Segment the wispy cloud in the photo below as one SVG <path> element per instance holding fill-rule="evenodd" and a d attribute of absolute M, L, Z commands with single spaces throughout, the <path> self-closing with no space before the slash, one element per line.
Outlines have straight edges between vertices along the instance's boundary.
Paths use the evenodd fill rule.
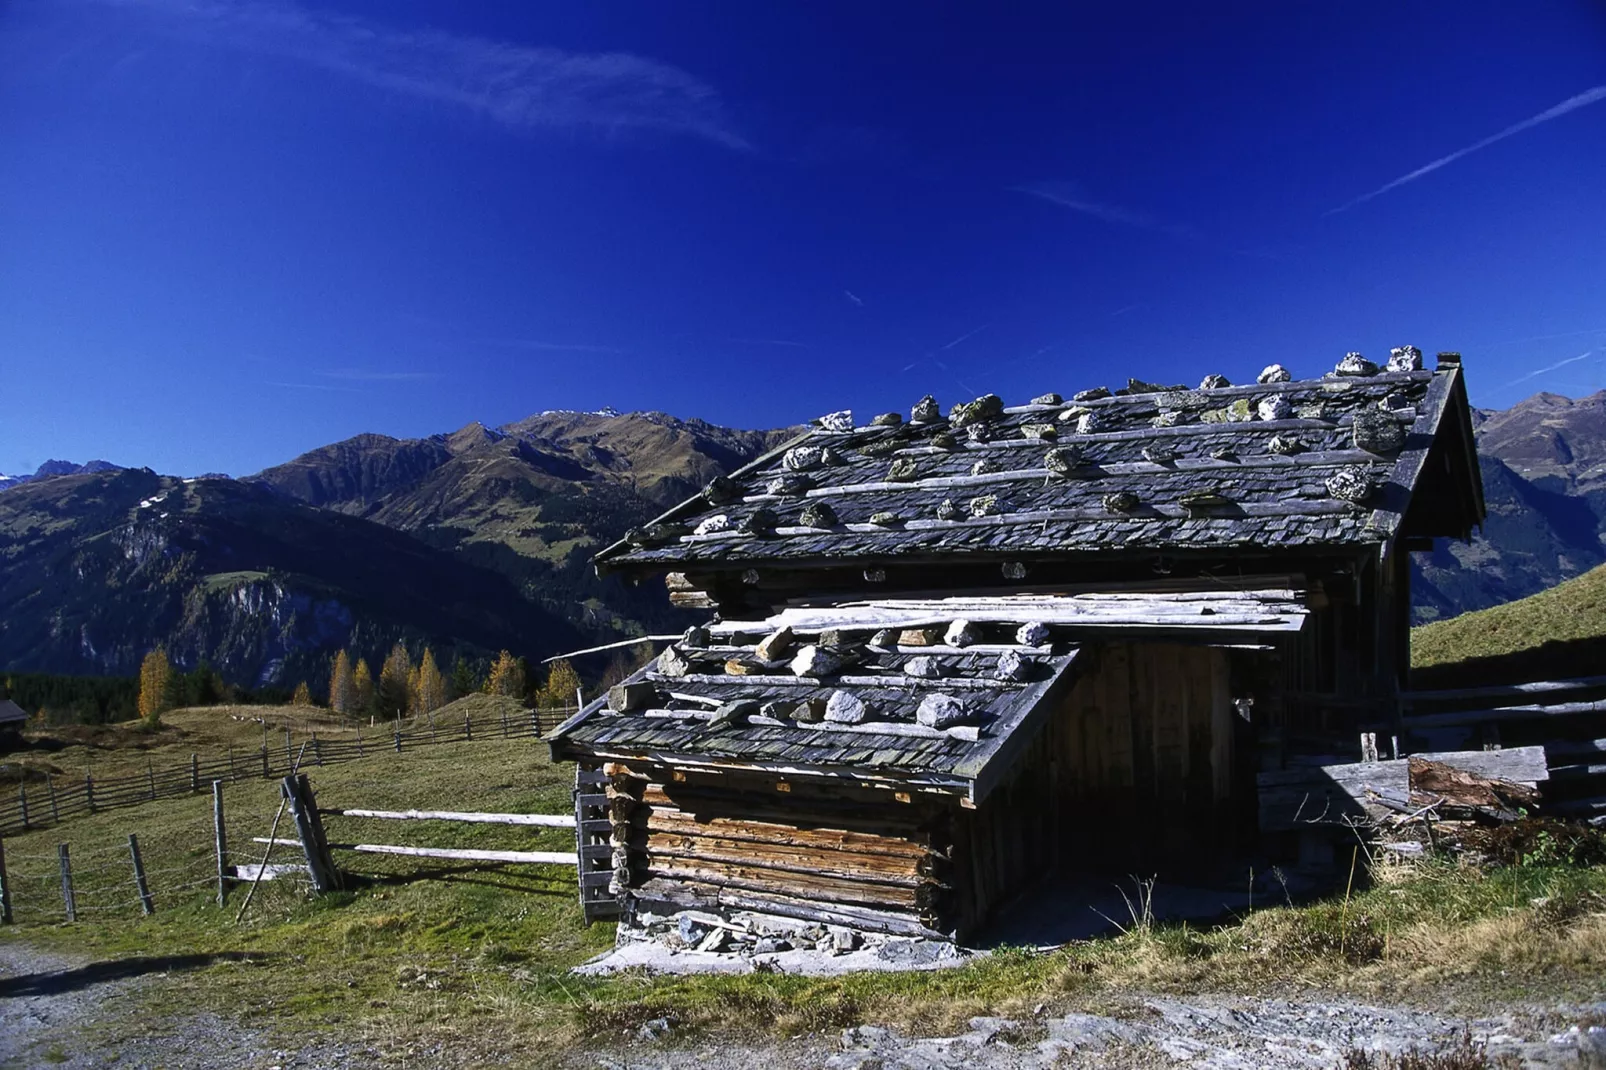
<path fill-rule="evenodd" d="M 949 350 L 959 345 L 987 329 L 990 324 L 983 324 L 955 338 L 949 342 L 939 347 L 939 351 L 944 351 Z"/>
<path fill-rule="evenodd" d="M 288 382 L 282 381 L 264 381 L 264 385 L 288 389 L 358 393 L 362 392 L 354 387 L 325 384 Z"/>
<path fill-rule="evenodd" d="M 347 368 L 315 371 L 314 374 L 323 378 L 355 382 L 405 382 L 434 380 L 442 377 L 440 373 L 412 371 L 399 371 L 356 369 Z"/>
<path fill-rule="evenodd" d="M 1496 389 L 1504 390 L 1558 370 L 1562 368 L 1585 360 L 1592 356 L 1595 351 L 1589 350 L 1578 356 L 1566 359 L 1544 368 L 1539 369 L 1502 385 Z"/>
<path fill-rule="evenodd" d="M 1384 193 L 1416 180 L 1470 154 L 1583 107 L 1606 99 L 1606 85 L 1594 87 L 1570 98 L 1538 114 L 1464 148 L 1444 156 L 1395 179 L 1372 191 L 1323 214 L 1328 216 L 1342 212 L 1366 202 Z"/>
<path fill-rule="evenodd" d="M 221 0 L 132 0 L 128 5 L 166 17 L 173 27 L 213 43 L 294 60 L 367 85 L 423 101 L 469 110 L 517 132 L 544 129 L 587 129 L 611 135 L 632 131 L 651 131 L 700 138 L 739 152 L 752 149 L 750 143 L 734 128 L 719 92 L 683 69 L 653 59 L 623 52 L 583 53 L 422 29 L 403 29 L 370 20 L 311 11 L 287 2 L 226 3 Z"/>
<path fill-rule="evenodd" d="M 541 340 L 494 338 L 479 338 L 472 340 L 473 344 L 494 346 L 535 351 L 592 353 L 597 354 L 623 354 L 625 350 L 611 346 L 587 343 L 558 342 Z"/>
<path fill-rule="evenodd" d="M 844 289 L 843 292 L 845 298 L 856 306 L 863 307 L 865 304 L 864 300 L 849 290 Z"/>
<path fill-rule="evenodd" d="M 1184 225 L 1167 223 L 1147 213 L 1093 200 L 1077 185 L 1064 182 L 1047 182 L 1035 184 L 1009 187 L 1009 191 L 1026 194 L 1067 209 L 1081 213 L 1111 224 L 1169 234 L 1176 237 L 1199 238 L 1197 229 Z"/>

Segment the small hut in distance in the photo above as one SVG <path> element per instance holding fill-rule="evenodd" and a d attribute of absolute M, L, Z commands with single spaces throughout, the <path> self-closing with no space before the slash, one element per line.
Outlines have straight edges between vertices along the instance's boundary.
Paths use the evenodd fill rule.
<path fill-rule="evenodd" d="M 1007 406 L 993 394 L 942 412 L 933 398 L 860 424 L 844 411 L 703 491 L 597 556 L 598 570 L 642 578 L 666 572 L 673 602 L 714 612 L 633 677 L 559 727 L 552 756 L 607 775 L 613 867 L 581 890 L 590 915 L 747 910 L 880 932 L 969 940 L 1021 891 L 1067 867 L 1174 872 L 1235 850 L 1290 849 L 1258 833 L 1256 774 L 1310 755 L 1350 755 L 1362 729 L 1390 736 L 1409 659 L 1409 556 L 1439 537 L 1466 538 L 1485 515 L 1460 356 L 1446 352 L 1426 371 L 1419 350 L 1403 347 L 1382 367 L 1351 353 L 1326 377 L 1298 381 L 1276 364 L 1245 386 L 1211 374 L 1196 388 L 1139 383 Z"/>

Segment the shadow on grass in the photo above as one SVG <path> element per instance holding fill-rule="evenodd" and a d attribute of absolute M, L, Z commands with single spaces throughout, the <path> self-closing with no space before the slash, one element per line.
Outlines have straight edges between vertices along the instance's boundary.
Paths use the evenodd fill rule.
<path fill-rule="evenodd" d="M 234 952 L 228 953 L 133 957 L 94 963 L 67 970 L 24 975 L 0 979 L 0 998 L 15 998 L 56 995 L 100 984 L 130 979 L 151 974 L 199 969 L 220 961 L 263 961 L 264 955 Z"/>

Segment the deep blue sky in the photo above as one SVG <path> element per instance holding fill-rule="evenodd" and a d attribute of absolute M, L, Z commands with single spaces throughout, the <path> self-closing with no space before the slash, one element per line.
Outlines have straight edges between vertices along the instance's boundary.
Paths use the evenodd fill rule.
<path fill-rule="evenodd" d="M 833 408 L 903 409 L 928 390 L 946 404 L 995 390 L 1009 401 L 1137 377 L 1190 383 L 1215 370 L 1239 380 L 1274 360 L 1314 376 L 1352 348 L 1381 359 L 1392 344 L 1464 351 L 1475 402 L 1502 407 L 1542 388 L 1577 395 L 1601 388 L 1606 367 L 1606 9 L 1597 3 L 1090 4 L 754 3 L 228 3 L 223 0 L 11 0 L 0 16 L 0 471 L 29 470 L 49 456 L 241 475 L 362 430 L 414 436 L 556 408 L 656 409 L 746 427 L 792 424 Z"/>

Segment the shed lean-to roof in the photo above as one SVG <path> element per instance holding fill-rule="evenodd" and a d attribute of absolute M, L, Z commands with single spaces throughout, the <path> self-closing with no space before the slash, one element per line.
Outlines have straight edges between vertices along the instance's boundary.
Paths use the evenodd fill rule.
<path fill-rule="evenodd" d="M 0 703 L 0 725 L 25 722 L 27 718 L 27 714 L 23 709 L 10 699 L 2 699 Z"/>
<path fill-rule="evenodd" d="M 997 784 L 1075 674 L 1081 637 L 1110 627 L 1128 631 L 1139 620 L 1154 630 L 1203 633 L 1296 631 L 1306 615 L 1300 594 L 1292 590 L 890 599 L 793 607 L 763 621 L 724 621 L 694 629 L 608 697 L 589 704 L 552 734 L 554 756 L 707 768 L 743 768 L 786 776 L 841 778 L 916 787 L 980 800 Z M 942 718 L 932 716 L 934 705 L 946 706 Z"/>
<path fill-rule="evenodd" d="M 1399 530 L 1437 438 L 1452 437 L 1458 450 L 1471 450 L 1470 419 L 1457 356 L 1442 353 L 1438 371 L 1422 370 L 1420 352 L 1406 346 L 1382 369 L 1353 353 L 1324 379 L 1294 380 L 1279 365 L 1268 368 L 1254 385 L 1233 386 L 1212 375 L 1197 390 L 1132 382 L 1123 391 L 1090 390 L 1067 400 L 1051 394 L 1008 408 L 994 395 L 955 407 L 944 417 L 928 397 L 907 418 L 892 413 L 858 426 L 849 413 L 832 414 L 799 438 L 709 487 L 596 556 L 599 569 L 656 570 L 988 554 L 1022 556 L 1076 552 L 1354 546 L 1387 542 Z M 1483 518 L 1475 462 L 1462 459 L 1452 501 L 1460 503 L 1445 532 L 1464 533 Z"/>

